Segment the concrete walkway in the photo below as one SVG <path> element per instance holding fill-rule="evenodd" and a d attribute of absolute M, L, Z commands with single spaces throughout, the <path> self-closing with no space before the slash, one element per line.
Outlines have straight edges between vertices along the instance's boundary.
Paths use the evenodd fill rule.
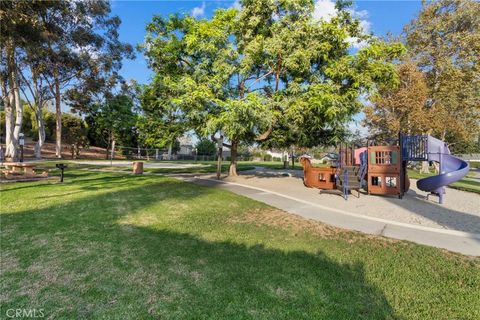
<path fill-rule="evenodd" d="M 480 256 L 480 233 L 468 232 L 456 230 L 435 228 L 419 225 L 387 220 L 376 217 L 362 215 L 336 208 L 329 207 L 310 200 L 308 197 L 299 197 L 298 194 L 292 195 L 250 185 L 244 183 L 221 180 L 216 180 L 207 175 L 199 176 L 179 175 L 175 177 L 202 185 L 222 188 L 264 203 L 291 213 L 299 215 L 307 219 L 317 220 L 337 227 L 359 231 L 366 233 L 410 241 L 430 246 L 441 248 L 468 255 Z"/>
<path fill-rule="evenodd" d="M 391 238 L 410 241 L 420 244 L 441 248 L 467 255 L 480 256 L 480 232 L 476 232 L 480 226 L 479 220 L 474 220 L 473 232 L 463 231 L 455 225 L 443 225 L 436 227 L 432 227 L 419 224 L 408 223 L 355 213 L 344 208 L 338 204 L 347 202 L 343 200 L 333 204 L 329 202 L 329 206 L 324 205 L 319 201 L 320 197 L 312 198 L 312 194 L 318 195 L 318 190 L 299 187 L 301 179 L 297 174 L 291 174 L 286 177 L 285 172 L 273 171 L 260 173 L 256 170 L 252 170 L 255 176 L 240 177 L 235 181 L 227 181 L 232 178 L 217 180 L 210 174 L 166 174 L 144 173 L 150 175 L 170 176 L 188 182 L 211 187 L 218 187 L 267 204 L 293 214 L 309 219 L 320 221 L 333 226 Z M 274 180 L 261 187 L 252 185 L 248 179 L 254 180 L 262 177 Z M 445 208 L 445 211 L 435 212 L 427 212 L 440 218 L 451 210 Z M 386 197 L 377 197 L 376 202 L 383 198 L 388 202 L 397 200 Z M 361 198 L 370 202 L 376 197 L 372 196 Z M 411 209 L 406 198 L 404 201 L 407 211 Z M 275 181 L 280 177 L 288 181 Z M 450 214 L 462 214 L 462 212 L 455 211 Z M 473 218 L 467 214 L 465 219 L 469 220 Z M 475 198 L 474 203 L 479 195 L 472 194 Z M 99 168 L 93 171 L 104 171 Z M 121 173 L 127 173 L 124 171 L 117 171 Z"/>

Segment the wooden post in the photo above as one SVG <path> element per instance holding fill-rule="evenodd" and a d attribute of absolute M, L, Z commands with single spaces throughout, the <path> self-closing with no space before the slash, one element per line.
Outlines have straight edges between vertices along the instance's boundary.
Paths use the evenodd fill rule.
<path fill-rule="evenodd" d="M 217 147 L 218 152 L 217 163 L 217 169 L 216 176 L 218 180 L 220 179 L 221 175 L 222 156 L 223 150 L 223 136 L 219 136 L 221 137 L 217 140 L 218 149 Z"/>
<path fill-rule="evenodd" d="M 143 162 L 138 161 L 134 161 L 136 162 L 133 162 L 133 174 L 143 174 Z"/>

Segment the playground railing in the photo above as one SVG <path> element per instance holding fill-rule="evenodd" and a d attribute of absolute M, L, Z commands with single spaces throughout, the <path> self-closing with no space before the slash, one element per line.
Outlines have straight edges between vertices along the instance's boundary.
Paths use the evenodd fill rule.
<path fill-rule="evenodd" d="M 427 155 L 428 151 L 428 135 L 416 135 L 414 136 L 401 136 L 401 145 L 402 159 L 405 161 L 427 161 L 428 159 Z"/>

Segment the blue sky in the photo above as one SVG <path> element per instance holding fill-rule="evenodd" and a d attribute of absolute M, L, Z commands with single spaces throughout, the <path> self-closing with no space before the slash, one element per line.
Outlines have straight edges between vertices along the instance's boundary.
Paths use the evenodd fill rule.
<path fill-rule="evenodd" d="M 207 17 L 211 16 L 214 10 L 221 7 L 225 8 L 234 5 L 234 1 L 146 1 L 132 1 L 116 0 L 112 2 L 112 13 L 119 16 L 122 22 L 119 32 L 121 40 L 136 45 L 143 41 L 145 34 L 145 25 L 152 20 L 153 15 L 158 14 L 166 16 L 173 13 L 186 13 L 190 14 L 194 13 L 201 17 Z M 421 6 L 421 1 L 385 1 L 354 1 L 354 8 L 360 18 L 363 20 L 366 27 L 375 34 L 381 36 L 385 35 L 389 32 L 396 35 L 400 34 L 404 25 L 414 18 Z M 141 83 L 147 83 L 151 74 L 142 55 L 137 52 L 137 58 L 133 61 L 125 60 L 122 68 L 121 73 L 126 79 L 134 79 Z M 327 3 L 327 7 L 323 6 L 320 9 L 327 9 L 329 0 L 320 0 Z"/>

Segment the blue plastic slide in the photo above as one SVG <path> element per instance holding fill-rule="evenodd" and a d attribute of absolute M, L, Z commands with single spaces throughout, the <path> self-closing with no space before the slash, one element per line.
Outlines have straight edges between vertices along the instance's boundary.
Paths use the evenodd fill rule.
<path fill-rule="evenodd" d="M 417 181 L 417 186 L 420 190 L 432 193 L 439 196 L 439 202 L 443 204 L 443 196 L 446 192 L 444 187 L 461 179 L 466 176 L 469 170 L 469 165 L 466 161 L 451 155 L 448 146 L 442 141 L 428 135 L 427 150 L 428 161 L 435 161 L 440 163 L 440 174 L 435 176 L 424 178 Z"/>

